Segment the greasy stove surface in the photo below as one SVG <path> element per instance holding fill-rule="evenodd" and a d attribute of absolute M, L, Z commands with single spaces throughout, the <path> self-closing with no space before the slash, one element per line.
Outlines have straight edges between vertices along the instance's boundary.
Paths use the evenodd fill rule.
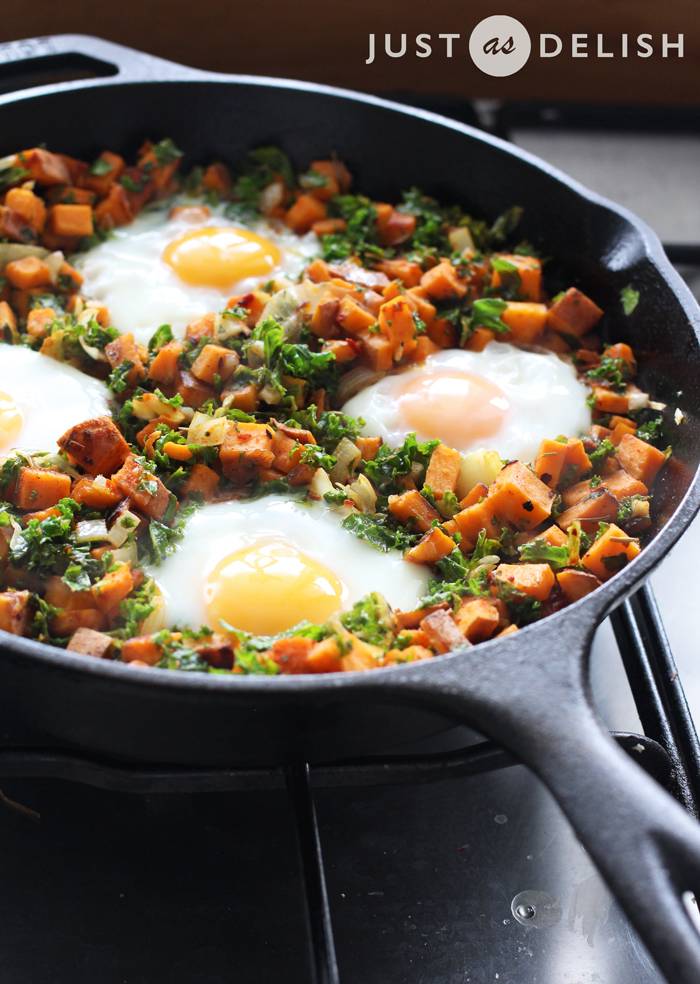
<path fill-rule="evenodd" d="M 0 942 L 4 984 L 309 984 L 308 960 L 290 812 L 284 791 L 148 796 L 108 792 L 58 780 L 15 780 L 3 782 L 3 795 L 41 814 L 39 823 L 8 805 L 0 811 Z M 656 984 L 661 981 L 548 794 L 522 766 L 494 773 L 422 786 L 316 790 L 316 802 L 342 984 L 527 984 Z M 511 901 L 522 892 L 539 892 L 537 925 L 524 925 L 512 914 Z"/>

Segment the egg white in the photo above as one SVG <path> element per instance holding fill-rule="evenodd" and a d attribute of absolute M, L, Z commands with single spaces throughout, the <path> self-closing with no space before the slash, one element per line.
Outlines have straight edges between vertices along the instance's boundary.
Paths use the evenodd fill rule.
<path fill-rule="evenodd" d="M 424 567 L 405 562 L 399 552 L 383 553 L 342 528 L 340 518 L 321 505 L 300 504 L 272 494 L 262 500 L 225 502 L 204 506 L 190 519 L 180 548 L 158 567 L 145 567 L 145 572 L 154 578 L 165 600 L 165 624 L 198 627 L 209 623 L 205 603 L 205 584 L 208 576 L 220 561 L 232 553 L 272 536 L 280 538 L 336 575 L 348 588 L 347 608 L 373 590 L 382 593 L 393 607 L 411 611 L 426 592 L 429 573 Z M 299 621 L 303 621 L 304 613 L 299 612 Z"/>
<path fill-rule="evenodd" d="M 105 304 L 110 312 L 111 324 L 122 333 L 132 332 L 137 341 L 145 345 L 158 326 L 169 323 L 176 337 L 183 337 L 187 324 L 207 313 L 223 311 L 230 296 L 251 291 L 272 277 L 282 275 L 296 279 L 309 260 L 319 252 L 318 238 L 312 233 L 300 236 L 278 223 L 274 224 L 265 219 L 247 223 L 226 218 L 222 207 L 210 208 L 212 215 L 198 222 L 182 215 L 167 218 L 173 203 L 169 202 L 167 208 L 146 209 L 131 224 L 115 229 L 109 239 L 76 259 L 76 266 L 85 278 L 82 291 L 87 297 Z M 267 239 L 281 250 L 282 261 L 279 267 L 264 278 L 249 277 L 224 289 L 186 284 L 162 258 L 165 248 L 187 232 L 211 226 L 245 228 Z M 190 200 L 183 200 L 177 204 L 198 204 Z"/>
<path fill-rule="evenodd" d="M 491 446 L 502 458 L 533 461 L 542 438 L 583 433 L 591 427 L 591 413 L 585 401 L 590 391 L 578 379 L 573 367 L 553 354 L 525 351 L 507 343 L 492 341 L 480 352 L 451 349 L 432 355 L 421 365 L 404 371 L 414 373 L 441 368 L 459 370 L 483 377 L 500 388 L 509 402 L 499 433 L 490 439 Z M 404 373 L 388 376 L 362 391 L 344 404 L 343 412 L 366 421 L 362 433 L 367 436 L 380 436 L 391 446 L 400 445 L 412 430 L 401 416 L 397 402 Z M 483 438 L 477 438 L 455 449 L 463 453 L 476 450 L 483 446 Z M 419 432 L 418 441 L 441 436 Z"/>
<path fill-rule="evenodd" d="M 24 347 L 1 344 L 0 349 L 0 391 L 7 395 L 18 405 L 23 417 L 22 431 L 13 443 L 15 447 L 22 448 L 55 451 L 57 439 L 78 422 L 100 415 L 109 415 L 109 391 L 103 383 L 70 366 Z"/>

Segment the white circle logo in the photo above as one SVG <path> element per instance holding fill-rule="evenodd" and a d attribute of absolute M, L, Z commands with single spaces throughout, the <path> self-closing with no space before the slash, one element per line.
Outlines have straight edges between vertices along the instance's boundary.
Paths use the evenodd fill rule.
<path fill-rule="evenodd" d="M 493 15 L 481 21 L 472 32 L 469 43 L 469 51 L 474 64 L 483 72 L 492 76 L 504 77 L 517 73 L 526 63 L 531 53 L 531 41 L 527 30 L 517 19 L 504 15 Z"/>

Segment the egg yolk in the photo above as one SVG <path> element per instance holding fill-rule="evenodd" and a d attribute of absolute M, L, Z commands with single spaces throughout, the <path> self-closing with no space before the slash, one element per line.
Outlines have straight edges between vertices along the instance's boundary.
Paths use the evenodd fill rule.
<path fill-rule="evenodd" d="M 459 450 L 466 449 L 473 443 L 496 435 L 500 430 L 510 405 L 503 392 L 493 383 L 481 376 L 456 370 L 435 369 L 424 372 L 406 375 L 397 400 L 398 410 L 409 432 L 416 431 L 430 439 L 438 438 L 444 443 Z"/>
<path fill-rule="evenodd" d="M 258 635 L 273 635 L 291 628 L 303 620 L 320 624 L 342 608 L 347 597 L 347 586 L 325 567 L 282 540 L 267 540 L 241 549 L 225 557 L 213 570 L 205 584 L 205 602 L 210 625 L 218 630 L 221 618 L 234 627 Z"/>
<path fill-rule="evenodd" d="M 163 254 L 163 260 L 171 266 L 180 279 L 191 285 L 227 288 L 248 277 L 264 277 L 281 263 L 281 253 L 273 243 L 247 230 L 228 227 L 207 227 L 189 231 L 168 245 Z"/>
<path fill-rule="evenodd" d="M 8 450 L 14 447 L 22 429 L 23 421 L 22 413 L 16 402 L 6 393 L 0 391 L 0 452 Z"/>

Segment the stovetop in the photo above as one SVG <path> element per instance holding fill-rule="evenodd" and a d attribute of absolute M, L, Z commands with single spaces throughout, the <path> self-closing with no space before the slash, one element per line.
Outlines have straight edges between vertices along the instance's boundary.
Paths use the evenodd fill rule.
<path fill-rule="evenodd" d="M 352 780 L 340 773 L 312 773 L 313 803 L 292 777 L 291 800 L 280 774 L 241 790 L 191 793 L 192 784 L 173 781 L 131 784 L 97 768 L 89 774 L 58 759 L 38 772 L 44 776 L 82 775 L 97 786 L 56 778 L 17 778 L 22 766 L 0 751 L 0 946 L 3 984 L 365 984 L 661 984 L 660 977 L 547 791 L 531 773 L 493 750 L 480 765 L 465 766 L 449 756 L 427 783 L 410 766 L 400 778 L 393 763 L 363 766 Z M 627 205 L 651 219 L 656 214 L 689 282 L 700 286 L 700 195 L 692 167 L 700 146 L 698 121 L 680 113 L 675 125 L 637 113 L 616 117 L 612 111 L 495 105 L 472 107 L 449 102 L 428 107 L 478 121 L 574 172 L 608 195 L 620 180 L 620 149 L 645 140 L 648 151 L 625 158 Z M 697 750 L 670 654 L 658 637 L 643 656 L 645 599 L 639 612 L 628 603 L 613 627 L 606 621 L 597 633 L 592 660 L 592 685 L 599 714 L 610 731 L 643 733 L 661 742 L 670 754 L 674 793 L 692 808 L 697 780 Z M 700 525 L 696 525 L 653 579 L 683 678 L 691 679 L 691 703 L 700 715 L 700 670 L 694 671 L 695 612 L 687 610 L 690 564 Z M 306 810 L 306 867 L 300 869 L 292 802 Z M 675 196 L 660 207 L 648 198 L 658 167 Z M 328 904 L 324 909 L 322 885 L 312 885 L 320 836 Z M 309 949 L 305 906 L 309 899 L 316 930 L 316 953 Z M 6 725 L 3 743 L 26 743 L 22 729 Z M 445 750 L 435 741 L 407 751 L 437 755 Z M 636 130 L 633 141 L 610 132 L 612 118 L 617 129 Z M 337 960 L 337 975 L 328 949 L 330 919 Z M 390 785 L 375 785 L 385 767 Z M 622 658 L 633 671 L 631 688 Z"/>

